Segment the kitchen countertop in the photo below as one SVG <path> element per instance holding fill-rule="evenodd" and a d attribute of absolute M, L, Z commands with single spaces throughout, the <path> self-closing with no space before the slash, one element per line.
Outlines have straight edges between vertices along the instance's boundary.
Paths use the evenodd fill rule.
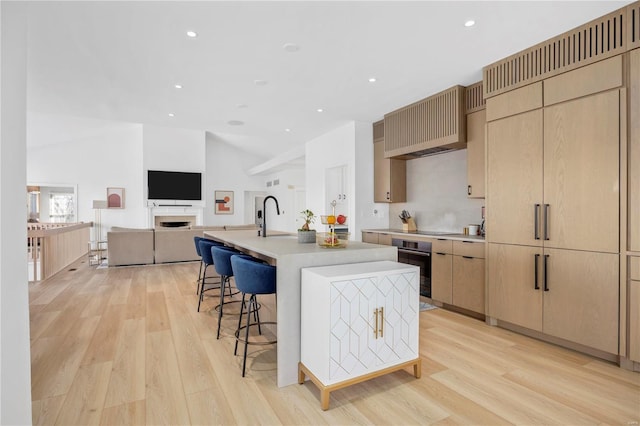
<path fill-rule="evenodd" d="M 362 232 L 369 232 L 389 234 L 405 237 L 423 237 L 453 240 L 464 241 L 485 242 L 485 238 L 481 236 L 466 235 L 462 234 L 437 231 L 423 231 L 419 230 L 416 232 L 406 232 L 400 229 L 363 229 Z"/>

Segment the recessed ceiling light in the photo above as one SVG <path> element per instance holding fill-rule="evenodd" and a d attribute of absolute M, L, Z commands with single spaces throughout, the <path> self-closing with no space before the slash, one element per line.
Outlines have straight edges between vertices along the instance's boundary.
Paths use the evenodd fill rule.
<path fill-rule="evenodd" d="M 246 104 L 240 104 L 236 106 L 238 107 L 236 108 L 243 109 L 248 108 L 248 105 Z"/>
<path fill-rule="evenodd" d="M 179 84 L 175 84 L 174 88 L 175 87 L 177 89 L 182 89 L 183 87 L 183 86 Z"/>
<path fill-rule="evenodd" d="M 232 126 L 240 126 L 244 125 L 244 122 L 239 120 L 232 120 L 228 121 L 228 124 Z"/>
<path fill-rule="evenodd" d="M 368 81 L 372 83 L 375 82 L 376 82 L 376 78 L 372 77 L 373 78 L 369 78 Z"/>
<path fill-rule="evenodd" d="M 254 84 L 258 86 L 264 86 L 268 84 L 268 81 L 264 80 L 254 80 Z"/>
<path fill-rule="evenodd" d="M 300 46 L 296 44 L 292 43 L 287 43 L 283 45 L 283 49 L 288 52 L 293 53 L 297 52 L 300 50 Z"/>
<path fill-rule="evenodd" d="M 318 108 L 317 111 L 318 112 L 320 113 L 324 111 L 323 110 L 322 108 Z"/>
<path fill-rule="evenodd" d="M 290 132 L 292 130 L 288 128 L 287 128 L 283 130 L 286 132 Z"/>
<path fill-rule="evenodd" d="M 465 27 L 471 27 L 475 25 L 475 21 L 473 20 L 467 20 L 464 24 Z"/>
<path fill-rule="evenodd" d="M 175 116 L 174 113 L 169 113 L 168 116 L 170 117 L 174 117 Z"/>
<path fill-rule="evenodd" d="M 186 35 L 189 37 L 193 38 L 197 37 L 198 34 L 194 31 L 188 31 L 187 30 Z"/>

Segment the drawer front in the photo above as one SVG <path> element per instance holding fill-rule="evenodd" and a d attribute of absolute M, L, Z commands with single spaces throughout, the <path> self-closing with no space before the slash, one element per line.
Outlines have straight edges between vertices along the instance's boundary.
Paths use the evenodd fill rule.
<path fill-rule="evenodd" d="M 363 231 L 362 234 L 362 241 L 366 243 L 378 244 L 379 242 L 379 237 L 378 233 L 371 232 L 367 232 Z"/>
<path fill-rule="evenodd" d="M 476 258 L 485 258 L 485 243 L 468 241 L 453 241 L 453 254 L 461 256 L 464 256 Z"/>
<path fill-rule="evenodd" d="M 640 281 L 640 257 L 630 257 L 629 270 L 629 278 L 632 280 Z"/>
<path fill-rule="evenodd" d="M 378 244 L 383 245 L 392 245 L 392 235 L 390 234 L 383 233 L 379 233 L 378 238 Z"/>
<path fill-rule="evenodd" d="M 453 253 L 453 249 L 452 240 L 440 239 L 432 239 L 432 253 L 442 253 L 451 254 Z"/>

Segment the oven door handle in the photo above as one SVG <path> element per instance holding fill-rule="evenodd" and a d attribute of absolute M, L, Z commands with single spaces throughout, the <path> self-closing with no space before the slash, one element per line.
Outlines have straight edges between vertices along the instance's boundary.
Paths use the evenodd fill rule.
<path fill-rule="evenodd" d="M 398 247 L 398 251 L 399 253 L 410 254 L 414 254 L 419 256 L 430 257 L 431 255 L 431 253 L 429 252 L 425 252 L 410 250 L 399 248 Z"/>

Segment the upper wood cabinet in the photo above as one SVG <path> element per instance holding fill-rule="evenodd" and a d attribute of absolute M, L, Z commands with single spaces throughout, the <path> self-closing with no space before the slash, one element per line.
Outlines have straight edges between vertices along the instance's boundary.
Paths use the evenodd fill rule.
<path fill-rule="evenodd" d="M 387 203 L 406 201 L 406 161 L 398 159 L 385 158 L 384 147 L 384 121 L 380 121 L 373 124 L 374 132 L 374 202 Z"/>
<path fill-rule="evenodd" d="M 465 94 L 465 88 L 461 86 L 454 87 L 392 112 L 384 115 L 384 153 L 386 157 L 398 157 L 411 158 L 417 156 L 422 156 L 453 149 L 461 149 L 466 147 L 466 127 L 464 98 Z"/>
<path fill-rule="evenodd" d="M 467 179 L 468 187 L 467 194 L 469 198 L 485 198 L 485 135 L 486 111 L 484 109 L 467 115 Z"/>

